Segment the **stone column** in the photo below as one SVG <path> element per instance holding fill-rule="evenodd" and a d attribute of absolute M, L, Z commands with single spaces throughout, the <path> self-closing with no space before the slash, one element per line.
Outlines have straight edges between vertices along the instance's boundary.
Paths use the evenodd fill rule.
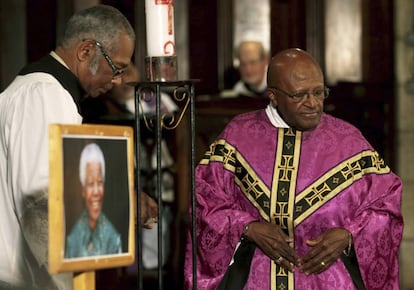
<path fill-rule="evenodd" d="M 404 186 L 402 208 L 404 220 L 404 230 L 403 239 L 400 251 L 400 280 L 402 290 L 410 290 L 414 289 L 414 277 L 411 272 L 414 267 L 414 260 L 411 258 L 414 251 L 414 152 L 413 146 L 414 140 L 414 93 L 408 93 L 405 87 L 407 82 L 414 74 L 414 46 L 407 45 L 406 38 L 407 34 L 414 29 L 414 2 L 411 0 L 397 0 L 395 3 L 395 57 L 396 93 L 396 133 L 395 131 L 397 155 L 396 157 L 397 163 L 397 168 L 393 169 L 402 179 Z"/>

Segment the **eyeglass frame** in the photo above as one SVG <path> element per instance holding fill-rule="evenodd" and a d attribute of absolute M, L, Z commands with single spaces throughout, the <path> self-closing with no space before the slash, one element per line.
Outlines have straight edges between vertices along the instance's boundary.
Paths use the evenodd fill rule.
<path fill-rule="evenodd" d="M 123 69 L 119 69 L 117 68 L 107 52 L 100 42 L 92 39 L 91 42 L 99 48 L 106 61 L 110 67 L 113 72 L 113 78 L 116 78 L 124 74 L 125 70 Z"/>
<path fill-rule="evenodd" d="M 315 96 L 315 91 L 319 90 L 317 89 L 315 89 L 311 92 L 307 91 L 299 92 L 293 94 L 287 93 L 287 92 L 276 87 L 269 87 L 269 89 L 273 89 L 280 92 L 284 94 L 296 102 L 299 102 L 305 99 L 305 97 L 309 97 L 311 95 L 315 97 L 317 99 L 319 99 L 319 97 Z M 327 86 L 324 86 L 322 90 L 323 92 L 323 98 L 320 100 L 324 100 L 328 98 L 330 90 Z M 302 95 L 303 93 L 303 96 L 299 96 Z"/>

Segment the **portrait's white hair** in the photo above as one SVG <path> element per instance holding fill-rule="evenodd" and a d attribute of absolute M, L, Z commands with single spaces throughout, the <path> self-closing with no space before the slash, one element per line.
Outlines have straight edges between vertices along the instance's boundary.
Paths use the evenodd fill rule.
<path fill-rule="evenodd" d="M 79 173 L 80 181 L 83 186 L 85 185 L 86 171 L 86 165 L 91 162 L 99 162 L 101 165 L 102 174 L 102 178 L 105 179 L 105 162 L 103 153 L 99 146 L 95 143 L 92 143 L 85 146 L 81 153 L 79 165 Z"/>

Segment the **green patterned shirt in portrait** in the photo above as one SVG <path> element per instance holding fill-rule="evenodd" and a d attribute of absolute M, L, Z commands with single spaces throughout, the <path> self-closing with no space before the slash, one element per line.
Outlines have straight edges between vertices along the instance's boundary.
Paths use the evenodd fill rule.
<path fill-rule="evenodd" d="M 103 255 L 118 254 L 122 252 L 121 241 L 121 237 L 112 224 L 103 213 L 99 216 L 96 228 L 92 232 L 89 226 L 89 219 L 87 211 L 84 210 L 72 229 L 66 240 L 66 245 L 65 258 L 72 258 L 94 256 Z"/>

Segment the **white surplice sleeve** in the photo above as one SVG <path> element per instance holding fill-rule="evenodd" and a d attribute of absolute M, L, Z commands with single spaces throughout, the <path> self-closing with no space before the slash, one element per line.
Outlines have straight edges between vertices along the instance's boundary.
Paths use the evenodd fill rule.
<path fill-rule="evenodd" d="M 6 112 L 2 112 L 2 121 L 6 123 L 3 131 L 6 149 L 8 162 L 7 175 L 8 192 L 7 201 L 11 203 L 19 222 L 19 226 L 12 223 L 3 225 L 10 228 L 4 230 L 10 235 L 9 240 L 16 243 L 10 247 L 7 257 L 13 264 L 17 259 L 21 263 L 28 263 L 25 258 L 19 258 L 22 249 L 16 246 L 23 235 L 40 266 L 47 264 L 47 237 L 48 233 L 47 212 L 48 178 L 49 174 L 48 137 L 49 139 L 48 125 L 53 123 L 70 124 L 80 124 L 82 120 L 75 103 L 68 91 L 64 89 L 54 77 L 45 73 L 33 73 L 25 76 L 18 76 L 5 92 L 8 96 L 6 100 L 8 103 Z"/>

